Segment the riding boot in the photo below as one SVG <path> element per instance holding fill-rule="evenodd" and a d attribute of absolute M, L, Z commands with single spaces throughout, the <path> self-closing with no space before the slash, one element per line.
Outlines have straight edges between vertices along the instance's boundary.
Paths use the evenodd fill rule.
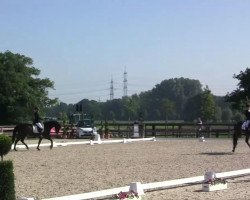
<path fill-rule="evenodd" d="M 41 138 L 42 136 L 42 129 L 39 127 L 37 127 L 39 135 L 40 135 Z"/>
<path fill-rule="evenodd" d="M 247 128 L 246 126 L 245 133 L 247 134 L 249 130 L 249 125 Z"/>

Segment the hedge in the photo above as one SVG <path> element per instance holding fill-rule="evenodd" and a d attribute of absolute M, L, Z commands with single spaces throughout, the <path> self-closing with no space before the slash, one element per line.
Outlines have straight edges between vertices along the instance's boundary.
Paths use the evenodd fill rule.
<path fill-rule="evenodd" d="M 3 135 L 0 135 L 0 154 L 2 162 L 3 160 L 3 156 L 7 154 L 11 149 L 12 142 L 9 136 L 5 135 L 1 134 Z"/>
<path fill-rule="evenodd" d="M 4 161 L 0 162 L 0 200 L 15 200 L 15 187 L 14 178 L 13 165 L 12 161 Z"/>

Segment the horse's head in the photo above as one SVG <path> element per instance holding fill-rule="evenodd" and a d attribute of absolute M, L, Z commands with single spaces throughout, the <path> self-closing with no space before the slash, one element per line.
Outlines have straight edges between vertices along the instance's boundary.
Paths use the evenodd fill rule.
<path fill-rule="evenodd" d="M 51 128 L 55 128 L 55 132 L 58 133 L 59 133 L 59 132 L 61 128 L 61 124 L 58 122 L 54 120 L 52 121 L 48 121 L 44 122 L 45 129 L 46 127 L 48 131 L 49 130 L 50 132 Z"/>
<path fill-rule="evenodd" d="M 61 128 L 61 124 L 59 122 L 55 121 L 55 127 L 54 125 L 56 133 L 60 133 L 59 132 Z"/>

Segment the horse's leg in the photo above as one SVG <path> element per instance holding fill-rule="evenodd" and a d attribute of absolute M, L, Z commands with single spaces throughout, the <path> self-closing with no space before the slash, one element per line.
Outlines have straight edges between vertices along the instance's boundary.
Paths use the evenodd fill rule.
<path fill-rule="evenodd" d="M 39 138 L 37 149 L 38 150 L 40 151 L 40 148 L 39 147 L 41 142 L 43 138 L 41 135 Z"/>
<path fill-rule="evenodd" d="M 237 145 L 238 138 L 239 137 L 235 136 L 233 138 L 233 148 L 232 152 L 235 152 L 235 149 Z"/>
<path fill-rule="evenodd" d="M 17 143 L 23 138 L 19 135 L 17 135 L 17 136 L 14 143 L 14 150 L 17 151 L 16 147 Z"/>
<path fill-rule="evenodd" d="M 53 148 L 53 140 L 50 138 L 49 139 L 51 142 L 50 150 L 51 149 Z"/>
<path fill-rule="evenodd" d="M 24 142 L 24 138 L 22 138 L 21 141 L 26 147 L 27 150 L 29 150 L 29 149 L 28 145 Z"/>
<path fill-rule="evenodd" d="M 233 135 L 233 148 L 232 152 L 235 152 L 235 149 L 237 145 L 238 139 L 241 134 L 241 130 L 235 128 Z"/>
<path fill-rule="evenodd" d="M 45 137 L 47 138 L 45 139 L 48 139 L 51 143 L 50 149 L 54 148 L 53 147 L 53 140 L 52 140 L 50 135 Z"/>
<path fill-rule="evenodd" d="M 17 151 L 16 146 L 18 142 L 20 139 L 18 136 L 15 140 L 14 145 L 14 150 Z"/>
<path fill-rule="evenodd" d="M 250 135 L 249 131 L 248 133 L 247 131 L 245 141 L 249 147 L 250 149 L 249 139 Z"/>

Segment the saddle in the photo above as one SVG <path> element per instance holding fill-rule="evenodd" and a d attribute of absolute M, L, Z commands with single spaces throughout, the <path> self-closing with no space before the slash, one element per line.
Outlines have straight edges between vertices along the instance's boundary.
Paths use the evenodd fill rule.
<path fill-rule="evenodd" d="M 40 129 L 42 128 L 40 128 L 36 125 L 32 125 L 33 129 L 33 133 L 38 134 L 38 133 L 43 133 L 44 129 L 45 128 Z M 41 131 L 39 132 L 39 128 Z M 41 125 L 43 126 L 43 124 Z"/>

